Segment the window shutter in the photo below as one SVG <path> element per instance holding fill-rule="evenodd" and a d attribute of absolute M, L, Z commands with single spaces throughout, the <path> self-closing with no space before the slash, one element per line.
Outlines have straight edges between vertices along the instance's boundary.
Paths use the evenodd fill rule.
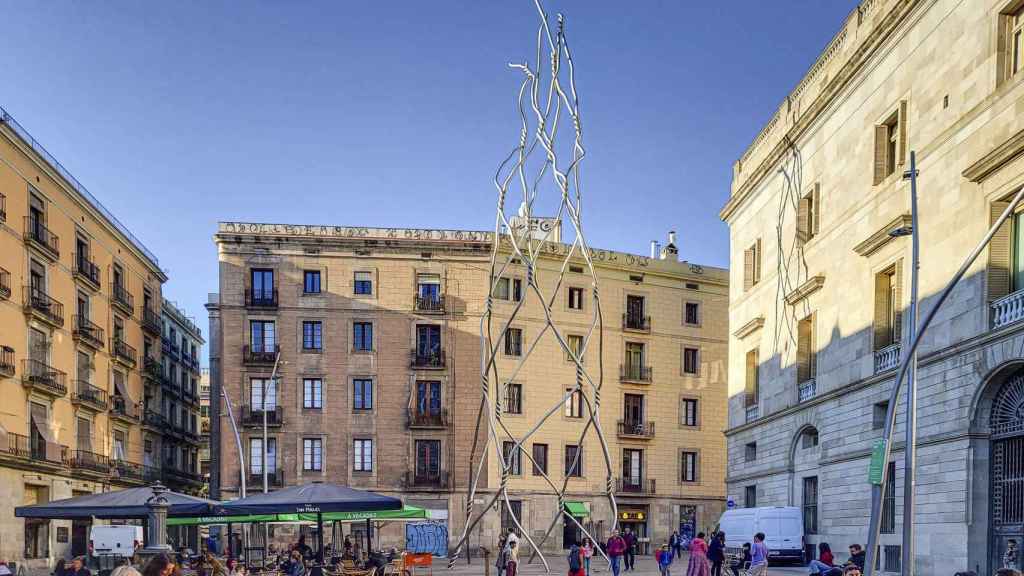
<path fill-rule="evenodd" d="M 743 278 L 745 291 L 749 290 L 753 284 L 754 262 L 753 249 L 748 249 L 744 251 L 744 276 Z"/>
<path fill-rule="evenodd" d="M 815 183 L 812 193 L 812 204 L 813 208 L 812 215 L 812 219 L 810 223 L 812 235 L 818 235 L 820 230 L 820 218 L 822 207 L 820 196 L 820 183 Z"/>
<path fill-rule="evenodd" d="M 896 261 L 893 277 L 894 285 L 892 291 L 894 302 L 892 303 L 894 314 L 893 339 L 895 344 L 902 341 L 903 315 L 902 282 L 902 260 Z"/>
<path fill-rule="evenodd" d="M 1000 298 L 1009 294 L 1011 289 L 1010 282 L 1011 248 L 1011 231 L 1012 227 L 1009 219 L 1000 226 L 991 240 L 988 248 L 989 256 L 987 271 L 987 296 L 990 301 Z M 990 225 L 995 223 L 1001 214 L 1008 207 L 1009 203 L 1005 201 L 991 203 L 990 210 Z"/>
<path fill-rule="evenodd" d="M 888 337 L 888 324 L 889 320 L 888 309 L 888 304 L 890 293 L 886 273 L 877 273 L 875 277 L 874 304 L 874 319 L 873 323 L 874 345 L 875 350 L 881 349 L 890 344 Z"/>
<path fill-rule="evenodd" d="M 748 352 L 746 359 L 745 402 L 745 406 L 753 406 L 758 404 L 758 348 Z"/>
<path fill-rule="evenodd" d="M 763 255 L 761 238 L 758 238 L 755 245 L 754 264 L 754 284 L 761 282 L 762 262 Z"/>
<path fill-rule="evenodd" d="M 809 239 L 811 230 L 809 218 L 810 218 L 810 209 L 811 197 L 805 197 L 800 199 L 798 205 L 796 239 L 798 245 L 803 245 Z"/>
<path fill-rule="evenodd" d="M 810 357 L 809 357 L 811 345 L 810 323 L 808 318 L 798 323 L 797 330 L 797 357 L 796 361 L 797 367 L 797 383 L 805 381 L 809 378 L 810 370 Z"/>
<path fill-rule="evenodd" d="M 884 125 L 876 125 L 874 131 L 874 171 L 873 184 L 876 185 L 880 183 L 884 180 L 886 173 L 886 161 L 888 132 L 888 128 Z"/>
<path fill-rule="evenodd" d="M 899 132 L 898 137 L 897 159 L 899 165 L 905 165 L 908 147 L 907 138 L 908 131 L 907 116 L 907 100 L 900 101 L 898 119 L 898 128 Z"/>
<path fill-rule="evenodd" d="M 808 369 L 809 371 L 808 378 L 816 378 L 816 366 L 817 362 L 816 341 L 816 312 L 810 315 L 809 320 L 809 336 L 808 357 Z"/>

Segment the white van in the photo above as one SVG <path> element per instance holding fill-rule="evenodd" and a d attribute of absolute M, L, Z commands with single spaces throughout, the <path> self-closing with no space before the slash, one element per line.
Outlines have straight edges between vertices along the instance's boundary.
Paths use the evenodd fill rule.
<path fill-rule="evenodd" d="M 804 549 L 804 538 L 802 517 L 799 507 L 757 507 L 755 508 L 737 508 L 724 512 L 719 522 L 719 530 L 725 532 L 727 553 L 738 553 L 745 542 L 753 543 L 754 534 L 760 532 L 765 534 L 765 543 L 769 551 L 769 559 L 775 561 L 789 560 L 803 563 Z"/>
<path fill-rule="evenodd" d="M 90 531 L 90 538 L 89 547 L 90 555 L 95 557 L 106 556 L 114 556 L 130 558 L 134 555 L 135 549 L 143 544 L 143 527 L 135 525 L 92 525 Z"/>

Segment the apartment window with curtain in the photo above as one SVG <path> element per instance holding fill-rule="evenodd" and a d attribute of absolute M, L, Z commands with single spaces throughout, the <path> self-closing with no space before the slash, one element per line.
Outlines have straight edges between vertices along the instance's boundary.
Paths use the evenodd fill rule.
<path fill-rule="evenodd" d="M 321 438 L 303 438 L 303 469 L 306 471 L 322 471 L 322 456 L 323 442 Z"/>
<path fill-rule="evenodd" d="M 584 363 L 583 345 L 584 347 L 584 338 L 582 335 L 572 334 L 566 335 L 566 342 L 569 350 L 566 354 L 567 361 L 572 361 L 574 355 L 579 359 L 580 363 Z"/>
<path fill-rule="evenodd" d="M 123 461 L 127 460 L 126 453 L 127 444 L 126 433 L 124 431 L 115 429 L 113 433 L 112 458 L 119 461 Z"/>
<path fill-rule="evenodd" d="M 318 270 L 305 270 L 303 276 L 304 276 L 303 291 L 304 294 L 317 294 L 321 293 L 321 272 Z"/>
<path fill-rule="evenodd" d="M 355 439 L 353 442 L 353 470 L 359 472 L 371 472 L 373 469 L 373 439 Z"/>
<path fill-rule="evenodd" d="M 417 381 L 416 386 L 416 410 L 418 414 L 423 415 L 438 416 L 441 412 L 441 381 Z"/>
<path fill-rule="evenodd" d="M 251 475 L 261 475 L 263 472 L 263 441 L 262 437 L 250 438 L 250 471 Z M 266 459 L 268 475 L 273 473 L 277 470 L 276 461 L 276 453 L 277 443 L 276 438 L 268 438 Z"/>
<path fill-rule="evenodd" d="M 417 294 L 421 300 L 427 303 L 435 303 L 440 301 L 440 287 L 441 283 L 439 274 L 429 273 L 417 273 Z"/>
<path fill-rule="evenodd" d="M 505 390 L 505 396 L 504 411 L 508 414 L 522 414 L 522 384 L 516 383 L 506 383 Z"/>
<path fill-rule="evenodd" d="M 373 324 L 370 322 L 353 322 L 353 350 L 358 351 L 373 351 Z"/>
<path fill-rule="evenodd" d="M 564 416 L 571 418 L 582 418 L 583 414 L 583 400 L 581 391 L 577 390 L 574 388 L 566 388 L 565 391 L 568 395 L 565 401 L 564 412 Z"/>
<path fill-rule="evenodd" d="M 416 476 L 422 479 L 432 479 L 440 477 L 440 446 L 441 444 L 439 440 L 415 440 L 415 447 L 416 458 L 415 467 L 415 472 Z"/>
<path fill-rule="evenodd" d="M 322 390 L 322 379 L 318 378 L 303 378 L 303 409 L 323 409 Z"/>
<path fill-rule="evenodd" d="M 509 441 L 504 441 L 502 447 L 503 457 L 504 461 L 509 467 L 509 472 L 511 475 L 518 476 L 522 474 L 522 458 L 521 449 L 516 448 L 515 442 Z"/>
<path fill-rule="evenodd" d="M 358 378 L 353 380 L 353 409 L 357 411 L 368 411 L 373 409 L 373 380 L 368 378 Z"/>
<path fill-rule="evenodd" d="M 522 355 L 522 329 L 518 328 L 508 327 L 505 333 L 504 344 L 504 352 L 506 356 L 518 357 Z"/>
<path fill-rule="evenodd" d="M 250 344 L 252 352 L 260 353 L 265 352 L 274 352 L 276 348 L 275 327 L 274 321 L 258 320 L 250 320 Z"/>
<path fill-rule="evenodd" d="M 372 272 L 361 271 L 363 272 L 354 272 L 354 293 L 357 295 L 373 295 L 373 287 Z"/>
<path fill-rule="evenodd" d="M 622 479 L 623 487 L 629 489 L 638 490 L 642 487 L 643 475 L 643 450 L 637 449 L 624 449 L 622 452 L 623 459 L 622 464 Z"/>
<path fill-rule="evenodd" d="M 322 321 L 303 321 L 302 325 L 303 329 L 303 351 L 322 351 Z"/>
<path fill-rule="evenodd" d="M 548 470 L 548 445 L 541 443 L 534 443 L 532 446 L 532 454 L 533 460 L 532 471 L 533 475 L 538 476 L 542 474 L 547 474 Z"/>

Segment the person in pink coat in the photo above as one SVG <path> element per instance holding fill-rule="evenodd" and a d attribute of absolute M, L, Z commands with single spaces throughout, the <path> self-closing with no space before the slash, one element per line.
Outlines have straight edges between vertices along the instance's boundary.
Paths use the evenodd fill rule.
<path fill-rule="evenodd" d="M 706 534 L 700 531 L 690 543 L 689 550 L 690 554 L 688 567 L 687 576 L 709 576 L 710 570 L 707 554 L 708 550 L 708 546 L 704 539 Z"/>

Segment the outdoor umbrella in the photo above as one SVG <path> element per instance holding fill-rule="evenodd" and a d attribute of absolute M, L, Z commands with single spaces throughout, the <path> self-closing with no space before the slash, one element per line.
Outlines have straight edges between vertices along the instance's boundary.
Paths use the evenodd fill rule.
<path fill-rule="evenodd" d="M 39 504 L 15 507 L 15 516 L 27 518 L 66 519 L 87 519 L 91 518 L 112 519 L 145 519 L 150 511 L 145 502 L 154 495 L 152 487 L 138 487 L 108 492 L 91 494 Z M 218 502 L 169 491 L 162 494 L 170 504 L 168 516 L 173 517 L 211 515 L 218 513 Z"/>

